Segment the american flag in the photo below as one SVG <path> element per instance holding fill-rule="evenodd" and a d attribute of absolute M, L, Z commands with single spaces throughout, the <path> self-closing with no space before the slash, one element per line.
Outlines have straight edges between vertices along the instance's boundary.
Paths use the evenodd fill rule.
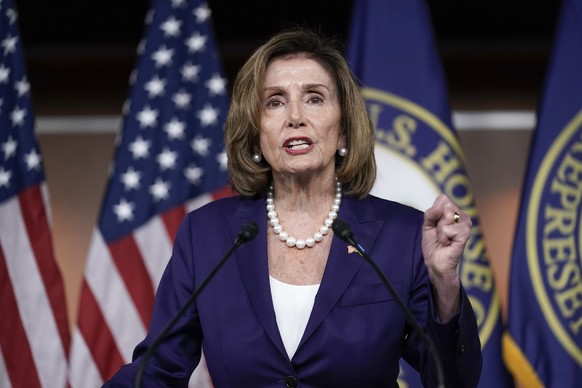
<path fill-rule="evenodd" d="M 50 220 L 48 193 L 40 151 L 34 132 L 34 122 L 29 83 L 27 79 L 17 22 L 17 14 L 12 0 L 0 0 L 0 315 L 0 387 L 65 387 L 67 383 L 67 353 L 70 342 L 62 278 L 53 254 Z"/>
<path fill-rule="evenodd" d="M 73 332 L 71 352 L 70 382 L 73 387 L 96 387 L 111 377 L 121 365 L 130 361 L 135 345 L 144 338 L 148 327 L 157 285 L 171 253 L 171 247 L 178 225 L 186 212 L 219 197 L 231 194 L 226 173 L 226 156 L 223 145 L 223 128 L 228 106 L 228 93 L 214 42 L 210 10 L 205 2 L 198 0 L 156 0 L 146 19 L 146 36 L 138 48 L 139 59 L 137 68 L 131 76 L 131 92 L 124 109 L 123 127 L 116 146 L 116 152 L 98 222 L 89 249 L 82 287 L 77 325 Z M 212 386 L 202 363 L 191 381 L 198 379 L 197 387 Z"/>

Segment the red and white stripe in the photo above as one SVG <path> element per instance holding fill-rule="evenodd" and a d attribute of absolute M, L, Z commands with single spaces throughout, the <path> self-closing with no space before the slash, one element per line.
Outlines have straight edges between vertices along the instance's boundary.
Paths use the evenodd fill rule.
<path fill-rule="evenodd" d="M 129 235 L 109 245 L 106 244 L 99 230 L 94 230 L 84 273 L 77 327 L 73 330 L 70 364 L 70 383 L 73 388 L 95 387 L 104 383 L 124 364 L 130 362 L 134 347 L 145 337 L 153 306 L 154 294 L 164 269 L 171 254 L 173 239 L 186 212 L 223 196 L 230 195 L 231 191 L 227 190 L 201 196 L 180 207 L 155 217 Z M 199 388 L 212 387 L 203 359 L 191 378 L 191 385 Z"/>
<path fill-rule="evenodd" d="M 0 387 L 67 387 L 67 350 L 70 342 L 62 277 L 56 264 L 53 253 L 46 185 L 29 187 L 18 195 L 0 204 L 0 309 L 2 317 L 0 321 Z"/>

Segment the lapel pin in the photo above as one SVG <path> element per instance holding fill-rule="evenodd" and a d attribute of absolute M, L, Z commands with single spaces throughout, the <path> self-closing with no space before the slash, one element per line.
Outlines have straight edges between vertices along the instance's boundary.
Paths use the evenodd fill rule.
<path fill-rule="evenodd" d="M 355 252 L 359 254 L 359 253 L 356 248 L 351 245 L 348 245 L 347 248 L 348 254 L 354 253 Z"/>

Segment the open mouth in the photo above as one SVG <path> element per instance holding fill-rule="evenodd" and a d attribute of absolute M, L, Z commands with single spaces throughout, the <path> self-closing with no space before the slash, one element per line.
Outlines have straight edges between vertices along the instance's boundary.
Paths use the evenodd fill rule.
<path fill-rule="evenodd" d="M 285 142 L 284 147 L 285 147 L 290 150 L 303 150 L 308 148 L 311 144 L 310 140 L 304 139 L 292 139 Z"/>

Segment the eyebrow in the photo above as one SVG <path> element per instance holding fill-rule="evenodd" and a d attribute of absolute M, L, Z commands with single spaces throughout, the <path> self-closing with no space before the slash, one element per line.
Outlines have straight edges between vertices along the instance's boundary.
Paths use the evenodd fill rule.
<path fill-rule="evenodd" d="M 322 87 L 329 91 L 331 94 L 332 90 L 327 87 L 326 85 L 319 83 L 308 83 L 310 84 L 306 84 L 302 85 L 302 90 L 307 90 Z M 266 87 L 265 86 L 264 91 L 275 91 L 279 92 L 285 90 L 285 88 L 280 86 L 273 86 L 271 87 Z"/>

